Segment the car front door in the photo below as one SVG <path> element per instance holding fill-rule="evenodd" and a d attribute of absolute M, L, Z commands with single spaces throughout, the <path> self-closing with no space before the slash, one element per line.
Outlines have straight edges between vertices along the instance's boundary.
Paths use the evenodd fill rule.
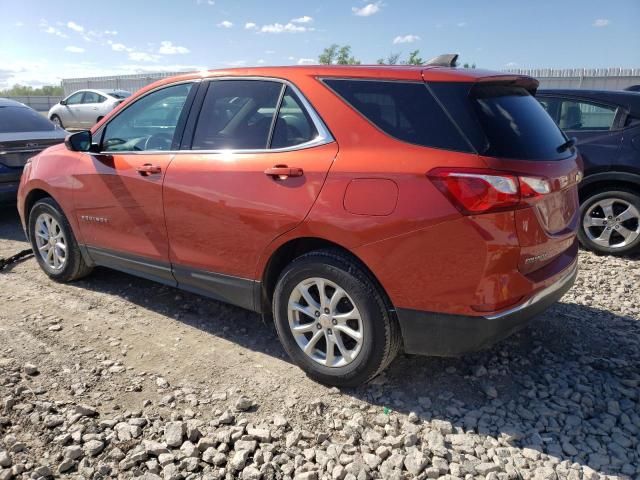
<path fill-rule="evenodd" d="M 61 112 L 61 120 L 65 128 L 82 128 L 81 111 L 84 93 L 82 90 L 73 94 L 65 100 L 64 108 Z"/>
<path fill-rule="evenodd" d="M 554 98 L 553 103 L 548 99 L 550 109 L 555 105 L 555 121 L 568 137 L 575 137 L 585 166 L 585 174 L 590 174 L 608 170 L 616 161 L 620 153 L 622 132 L 617 126 L 620 114 L 618 107 L 577 98 Z"/>
<path fill-rule="evenodd" d="M 338 149 L 323 123 L 295 87 L 284 82 L 252 79 L 212 80 L 203 85 L 206 91 L 193 132 L 191 117 L 185 131 L 186 146 L 176 155 L 167 172 L 164 184 L 164 204 L 172 267 L 180 287 L 248 308 L 253 308 L 252 288 L 259 256 L 272 240 L 302 223 L 318 195 Z"/>
<path fill-rule="evenodd" d="M 175 284 L 169 265 L 169 252 L 162 200 L 162 182 L 179 143 L 182 130 L 196 88 L 194 83 L 180 83 L 155 90 L 136 100 L 94 134 L 101 153 L 88 153 L 90 159 L 76 176 L 78 184 L 74 197 L 79 223 L 90 255 L 97 263 L 133 273 L 170 284 Z"/>

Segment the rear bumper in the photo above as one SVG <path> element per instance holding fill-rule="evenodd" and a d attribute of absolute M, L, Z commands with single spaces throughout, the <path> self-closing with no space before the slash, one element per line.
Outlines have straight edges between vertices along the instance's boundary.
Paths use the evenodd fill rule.
<path fill-rule="evenodd" d="M 439 356 L 457 356 L 485 348 L 525 327 L 532 318 L 545 310 L 560 299 L 572 286 L 577 274 L 577 258 L 571 265 L 558 275 L 558 279 L 550 285 L 534 294 L 524 302 L 492 315 L 478 317 L 428 312 L 401 308 L 397 309 L 397 314 L 400 324 L 406 353 Z"/>

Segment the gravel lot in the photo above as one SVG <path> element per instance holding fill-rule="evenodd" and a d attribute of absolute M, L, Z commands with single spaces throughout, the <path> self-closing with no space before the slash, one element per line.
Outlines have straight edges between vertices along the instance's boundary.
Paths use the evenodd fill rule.
<path fill-rule="evenodd" d="M 72 478 L 164 478 L 321 479 L 418 478 L 557 479 L 640 478 L 640 260 L 598 257 L 581 251 L 581 271 L 576 285 L 565 299 L 525 330 L 489 350 L 457 360 L 400 356 L 383 376 L 360 389 L 339 391 L 313 383 L 286 359 L 271 326 L 263 324 L 258 315 L 101 268 L 90 277 L 73 285 L 58 285 L 48 280 L 31 258 L 0 274 L 0 480 L 68 476 Z M 13 208 L 0 212 L 0 257 L 12 254 L 26 246 Z"/>

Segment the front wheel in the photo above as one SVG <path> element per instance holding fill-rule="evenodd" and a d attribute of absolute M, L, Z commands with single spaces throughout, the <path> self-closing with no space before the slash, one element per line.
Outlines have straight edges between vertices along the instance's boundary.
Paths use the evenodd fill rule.
<path fill-rule="evenodd" d="M 35 203 L 29 215 L 29 236 L 35 257 L 43 271 L 51 278 L 60 282 L 68 282 L 76 280 L 85 276 L 91 272 L 91 268 L 85 262 L 69 224 L 59 205 L 51 198 L 44 198 Z"/>
<path fill-rule="evenodd" d="M 615 190 L 589 196 L 582 204 L 580 210 L 580 217 L 581 223 L 578 232 L 578 238 L 584 247 L 595 252 L 603 254 L 624 255 L 630 254 L 640 248 L 640 196 L 635 192 L 623 190 Z"/>
<path fill-rule="evenodd" d="M 385 369 L 398 352 L 401 343 L 399 327 L 378 287 L 368 273 L 353 259 L 338 252 L 325 250 L 308 253 L 294 260 L 282 273 L 278 281 L 274 295 L 274 318 L 279 337 L 290 358 L 312 378 L 322 383 L 344 387 L 359 385 L 368 381 Z"/>

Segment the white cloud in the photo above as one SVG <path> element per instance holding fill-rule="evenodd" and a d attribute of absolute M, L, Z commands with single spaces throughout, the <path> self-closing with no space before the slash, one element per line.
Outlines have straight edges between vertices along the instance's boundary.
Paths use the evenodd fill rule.
<path fill-rule="evenodd" d="M 114 30 L 106 30 L 102 33 L 104 33 L 104 35 L 115 36 L 118 34 L 118 31 Z"/>
<path fill-rule="evenodd" d="M 17 27 L 21 27 L 24 26 L 24 23 L 20 21 L 16 21 L 14 25 Z"/>
<path fill-rule="evenodd" d="M 313 18 L 305 15 L 301 17 L 292 19 L 291 22 L 295 23 L 299 23 L 304 24 L 311 23 L 313 20 Z"/>
<path fill-rule="evenodd" d="M 248 30 L 252 30 L 257 28 L 257 24 L 253 22 L 246 22 L 244 28 Z"/>
<path fill-rule="evenodd" d="M 77 32 L 84 32 L 84 27 L 72 21 L 68 21 L 66 25 L 68 28 Z"/>
<path fill-rule="evenodd" d="M 373 3 L 370 3 L 361 8 L 352 7 L 352 12 L 357 16 L 361 16 L 365 17 L 373 15 L 377 13 L 381 10 L 382 2 L 377 2 Z"/>
<path fill-rule="evenodd" d="M 130 52 L 134 50 L 130 48 L 121 43 L 111 43 L 111 46 L 112 50 L 119 52 L 125 51 Z"/>
<path fill-rule="evenodd" d="M 316 59 L 310 58 L 299 58 L 297 62 L 298 65 L 313 65 L 318 63 Z"/>
<path fill-rule="evenodd" d="M 173 45 L 172 41 L 162 41 L 161 46 L 158 53 L 166 55 L 181 54 L 186 54 L 190 52 L 188 48 L 181 46 Z"/>
<path fill-rule="evenodd" d="M 264 59 L 260 59 L 256 62 L 261 65 L 262 64 L 266 63 Z"/>
<path fill-rule="evenodd" d="M 421 38 L 417 35 L 410 34 L 408 35 L 400 36 L 396 36 L 393 40 L 393 44 L 412 43 L 417 41 Z"/>
<path fill-rule="evenodd" d="M 273 50 L 266 50 L 265 53 L 269 55 L 275 54 L 277 52 Z"/>
<path fill-rule="evenodd" d="M 298 33 L 305 32 L 309 30 L 307 27 L 301 26 L 290 22 L 286 24 L 275 23 L 262 26 L 263 27 L 259 30 L 264 33 L 272 33 L 276 34 L 283 33 Z"/>
<path fill-rule="evenodd" d="M 231 28 L 233 27 L 233 23 L 231 21 L 225 20 L 217 24 L 218 27 L 225 28 Z"/>
<path fill-rule="evenodd" d="M 152 54 L 146 52 L 132 51 L 128 53 L 128 58 L 133 61 L 150 62 L 158 62 L 161 57 L 160 55 Z"/>
<path fill-rule="evenodd" d="M 81 47 L 73 46 L 68 46 L 64 49 L 67 51 L 73 53 L 84 53 L 85 51 L 85 49 Z"/>
<path fill-rule="evenodd" d="M 593 24 L 594 27 L 606 27 L 610 25 L 610 20 L 608 19 L 598 18 L 600 19 L 596 19 Z"/>
<path fill-rule="evenodd" d="M 458 27 L 462 27 L 460 28 L 467 26 L 467 23 L 465 22 L 460 22 L 456 24 L 457 26 Z"/>
<path fill-rule="evenodd" d="M 246 65 L 248 61 L 244 60 L 234 60 L 236 61 L 231 61 L 223 62 L 225 66 L 234 67 L 241 67 Z"/>
<path fill-rule="evenodd" d="M 65 34 L 55 27 L 49 26 L 43 30 L 45 33 L 52 34 L 58 36 L 62 38 L 68 38 L 68 35 Z"/>
<path fill-rule="evenodd" d="M 215 0 L 197 0 L 197 4 L 199 5 L 207 3 L 205 4 L 209 5 L 215 5 Z"/>

